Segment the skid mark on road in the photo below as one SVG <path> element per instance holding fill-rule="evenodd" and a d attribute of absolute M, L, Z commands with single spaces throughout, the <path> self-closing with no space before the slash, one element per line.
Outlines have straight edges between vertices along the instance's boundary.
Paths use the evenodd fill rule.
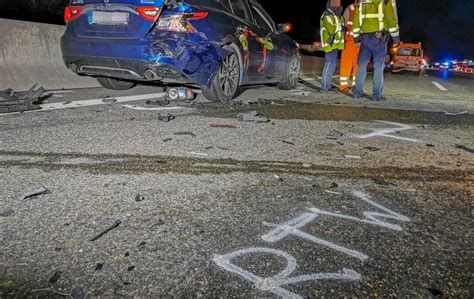
<path fill-rule="evenodd" d="M 374 179 L 374 178 L 416 181 L 425 181 L 428 175 L 432 181 L 472 181 L 474 171 L 470 169 L 465 170 L 461 169 L 453 170 L 429 167 L 414 167 L 410 168 L 396 167 L 361 167 L 357 168 L 322 165 L 314 165 L 305 168 L 302 163 L 294 162 L 270 161 L 257 161 L 196 157 L 185 157 L 158 155 L 149 156 L 120 154 L 99 154 L 67 153 L 42 153 L 11 151 L 0 151 L 0 168 L 19 167 L 27 169 L 42 169 L 46 171 L 51 171 L 64 169 L 104 174 L 161 173 L 214 174 L 221 174 L 239 172 L 251 173 L 296 174 L 314 176 L 336 176 L 341 179 Z M 73 163 L 81 158 L 82 163 Z M 189 156 L 189 151 L 182 154 Z"/>
<path fill-rule="evenodd" d="M 287 290 L 283 286 L 311 281 L 329 280 L 344 281 L 349 282 L 362 280 L 362 275 L 351 269 L 344 267 L 340 271 L 333 273 L 314 273 L 290 277 L 290 276 L 296 269 L 298 265 L 296 259 L 291 255 L 286 252 L 272 248 L 258 247 L 239 250 L 223 255 L 215 255 L 213 261 L 219 266 L 229 272 L 234 273 L 253 284 L 253 286 L 259 290 L 272 293 L 283 298 L 304 298 L 298 294 Z M 356 198 L 383 212 L 367 211 L 363 212 L 364 218 L 358 218 L 353 216 L 335 213 L 313 208 L 297 217 L 282 224 L 276 225 L 263 222 L 264 225 L 274 227 L 274 229 L 260 238 L 264 241 L 271 244 L 284 241 L 290 236 L 296 236 L 319 246 L 323 246 L 338 252 L 358 259 L 364 262 L 369 258 L 367 254 L 354 250 L 348 249 L 344 247 L 316 237 L 301 230 L 315 220 L 320 216 L 326 216 L 353 221 L 358 223 L 376 226 L 397 231 L 403 231 L 402 226 L 384 221 L 389 219 L 404 222 L 411 222 L 410 218 L 393 211 L 373 201 L 369 194 L 356 190 L 352 190 L 351 195 Z M 286 260 L 286 268 L 274 276 L 265 278 L 260 277 L 236 264 L 232 261 L 242 256 L 261 254 L 272 255 Z"/>
<path fill-rule="evenodd" d="M 360 139 L 366 139 L 376 137 L 384 137 L 396 139 L 405 141 L 414 142 L 420 142 L 419 140 L 415 139 L 398 136 L 393 134 L 401 131 L 412 130 L 416 128 L 407 125 L 393 122 L 381 121 L 378 122 L 391 125 L 396 127 L 395 128 L 375 129 L 370 129 L 374 132 L 368 134 L 360 135 L 355 136 Z"/>

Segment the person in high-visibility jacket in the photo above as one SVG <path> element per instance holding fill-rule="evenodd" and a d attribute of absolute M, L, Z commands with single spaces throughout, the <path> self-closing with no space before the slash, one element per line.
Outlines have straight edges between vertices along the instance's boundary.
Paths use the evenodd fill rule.
<path fill-rule="evenodd" d="M 333 92 L 331 85 L 332 85 L 332 77 L 336 69 L 338 61 L 338 51 L 344 49 L 344 20 L 341 15 L 342 9 L 340 5 L 340 0 L 329 0 L 327 8 L 323 14 L 320 21 L 320 27 L 321 47 L 325 53 L 325 64 L 323 70 L 321 86 L 321 92 Z"/>
<path fill-rule="evenodd" d="M 359 66 L 356 79 L 356 86 L 353 95 L 355 99 L 363 97 L 363 87 L 365 83 L 367 75 L 367 66 L 371 57 L 373 57 L 374 65 L 374 83 L 372 99 L 376 101 L 383 100 L 382 94 L 384 82 L 383 74 L 387 52 L 387 45 L 390 36 L 392 38 L 394 47 L 400 43 L 399 29 L 396 0 L 360 0 L 356 8 L 353 20 L 353 31 L 356 44 L 360 46 L 360 51 L 358 61 Z"/>
<path fill-rule="evenodd" d="M 356 2 L 348 6 L 344 12 L 343 16 L 345 20 L 345 47 L 342 53 L 341 57 L 340 74 L 340 85 L 339 89 L 342 91 L 348 90 L 351 86 L 355 86 L 355 80 L 358 69 L 358 65 L 357 63 L 359 52 L 359 47 L 356 46 L 354 39 L 352 27 L 353 23 L 353 18 L 355 14 L 355 10 L 358 4 L 358 0 L 354 0 Z"/>

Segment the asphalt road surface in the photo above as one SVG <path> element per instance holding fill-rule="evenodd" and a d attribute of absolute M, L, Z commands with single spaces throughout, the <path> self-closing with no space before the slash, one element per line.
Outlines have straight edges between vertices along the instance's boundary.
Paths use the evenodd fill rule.
<path fill-rule="evenodd" d="M 357 101 L 344 94 L 319 94 L 319 77 L 304 76 L 297 90 L 282 91 L 268 85 L 244 90 L 236 102 L 228 105 L 206 102 L 200 94 L 193 103 L 175 102 L 161 107 L 162 88 L 142 85 L 124 93 L 99 89 L 50 91 L 44 100 L 43 110 L 18 114 L 0 115 L 0 178 L 2 189 L 0 205 L 0 298 L 42 297 L 157 297 L 167 295 L 185 297 L 296 297 L 345 296 L 472 297 L 474 286 L 472 278 L 473 245 L 474 105 L 472 79 L 457 77 L 444 78 L 432 73 L 420 76 L 406 74 L 386 75 L 385 102 Z M 271 120 L 265 123 L 241 122 L 236 116 L 255 110 Z M 159 121 L 159 114 L 172 114 L 177 118 L 169 122 Z"/>

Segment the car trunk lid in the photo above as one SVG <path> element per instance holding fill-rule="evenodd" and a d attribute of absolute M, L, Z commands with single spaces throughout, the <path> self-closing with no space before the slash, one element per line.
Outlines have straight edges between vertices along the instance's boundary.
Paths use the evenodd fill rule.
<path fill-rule="evenodd" d="M 77 35 L 81 37 L 116 39 L 136 39 L 144 37 L 153 27 L 160 14 L 163 7 L 163 0 L 84 0 L 84 5 L 80 17 L 74 21 L 74 30 Z"/>

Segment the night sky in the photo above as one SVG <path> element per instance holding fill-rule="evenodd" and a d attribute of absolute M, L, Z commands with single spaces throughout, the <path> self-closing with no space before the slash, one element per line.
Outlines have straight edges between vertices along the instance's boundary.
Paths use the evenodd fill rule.
<path fill-rule="evenodd" d="M 397 0 L 398 6 L 402 41 L 409 42 L 422 42 L 425 48 L 425 54 L 430 60 L 443 58 L 449 56 L 456 58 L 474 58 L 474 0 Z M 289 5 L 283 1 L 269 0 L 259 0 L 273 17 L 277 23 L 291 22 L 294 26 L 294 30 L 290 35 L 298 42 L 304 44 L 319 40 L 319 19 L 325 8 L 326 0 L 312 0 L 310 5 L 308 0 L 291 0 Z M 0 0 L 0 17 L 14 18 L 51 23 L 62 23 L 62 13 L 65 0 Z M 352 0 L 343 0 L 344 7 L 350 4 Z"/>

